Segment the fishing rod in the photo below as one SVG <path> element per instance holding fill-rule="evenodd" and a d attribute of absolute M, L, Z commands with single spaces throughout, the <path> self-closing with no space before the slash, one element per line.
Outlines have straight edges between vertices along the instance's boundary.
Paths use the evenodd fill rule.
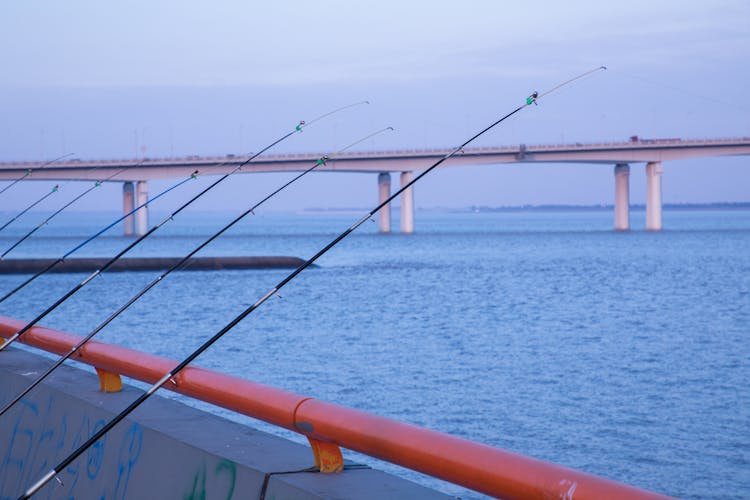
<path fill-rule="evenodd" d="M 393 130 L 390 126 L 371 134 L 333 153 L 320 157 L 313 165 L 294 177 L 248 209 L 207 239 L 184 257 L 156 278 L 118 309 L 61 357 L 24 390 L 5 406 L 0 412 L 0 417 L 32 390 L 65 361 L 75 354 L 80 348 L 116 318 L 172 272 L 185 266 L 192 257 L 201 250 L 247 216 L 252 213 L 264 203 L 295 182 L 320 166 L 326 164 L 328 160 L 362 142 L 386 131 Z"/>
<path fill-rule="evenodd" d="M 130 250 L 147 238 L 162 226 L 171 220 L 191 204 L 224 180 L 242 168 L 263 153 L 295 134 L 301 132 L 304 128 L 317 121 L 339 111 L 368 102 L 364 101 L 342 107 L 320 116 L 309 122 L 300 121 L 295 128 L 248 158 L 232 170 L 222 176 L 189 200 L 152 228 L 138 238 L 79 283 L 72 288 L 56 301 L 20 330 L 11 336 L 4 344 L 0 345 L 0 351 L 3 350 L 46 316 L 82 288 L 90 281 L 104 272 Z"/>
<path fill-rule="evenodd" d="M 103 183 L 108 181 L 136 165 L 123 168 L 103 180 L 98 180 L 90 187 L 75 197 L 70 201 L 56 211 L 38 225 L 28 232 L 0 255 L 0 260 L 1 260 L 16 247 L 31 236 L 38 230 L 51 221 L 56 216 L 90 192 L 98 187 Z"/>
<path fill-rule="evenodd" d="M 188 177 L 169 187 L 146 201 L 142 204 L 137 206 L 108 225 L 76 246 L 61 257 L 49 264 L 48 266 L 34 274 L 15 288 L 0 298 L 0 304 L 22 289 L 33 281 L 51 270 L 59 264 L 65 261 L 65 259 L 125 219 L 144 207 L 187 182 L 197 177 L 198 173 L 197 170 Z M 2 347 L 0 344 L 0 351 Z"/>
<path fill-rule="evenodd" d="M 53 187 L 51 191 L 47 193 L 27 207 L 7 222 L 0 228 L 0 232 L 16 220 L 34 207 L 59 190 L 59 184 Z"/>
<path fill-rule="evenodd" d="M 19 500 L 28 499 L 103 436 L 145 401 L 168 381 L 173 379 L 178 373 L 235 326 L 279 291 L 283 287 L 366 221 L 370 219 L 380 210 L 438 166 L 458 153 L 469 144 L 504 121 L 532 104 L 536 105 L 538 100 L 563 86 L 571 83 L 595 72 L 606 68 L 602 66 L 584 73 L 561 84 L 542 94 L 534 92 L 526 98 L 523 104 L 480 131 L 437 161 L 378 205 L 358 221 L 330 242 L 247 308 L 155 383 L 143 394 L 95 433 L 86 441 L 42 477 L 20 496 Z"/>
<path fill-rule="evenodd" d="M 46 268 L 42 269 L 2 297 L 0 297 L 0 304 L 26 286 L 40 276 L 48 272 L 78 250 L 114 226 L 134 213 L 141 208 L 146 206 L 150 203 L 188 180 L 197 177 L 198 171 L 196 170 L 189 178 L 169 188 L 138 206 L 126 214 L 116 220 L 71 250 L 60 258 L 49 264 Z M 309 126 L 313 123 L 345 109 L 361 104 L 370 104 L 367 100 L 336 109 L 328 113 L 319 116 L 306 124 Z M 295 131 L 301 131 L 304 124 L 298 124 L 299 130 L 295 129 Z M 226 161 L 216 166 L 226 165 Z M 0 352 L 4 347 L 0 345 Z M 136 165 L 143 163 L 143 161 Z"/>
<path fill-rule="evenodd" d="M 15 180 L 0 190 L 0 194 L 1 194 L 14 185 L 19 182 L 30 176 L 32 172 L 32 169 L 27 169 L 24 175 Z M 73 155 L 75 153 L 69 153 L 64 155 L 63 155 L 52 160 L 46 162 L 36 169 L 40 170 L 53 163 L 69 156 Z"/>

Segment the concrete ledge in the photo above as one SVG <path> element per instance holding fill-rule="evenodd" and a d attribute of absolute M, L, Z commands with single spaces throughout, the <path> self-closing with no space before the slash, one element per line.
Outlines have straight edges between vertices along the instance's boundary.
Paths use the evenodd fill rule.
<path fill-rule="evenodd" d="M 181 270 L 251 269 L 286 268 L 296 268 L 305 262 L 298 257 L 284 256 L 249 256 L 247 257 L 194 257 Z M 142 258 L 122 258 L 115 262 L 107 271 L 112 272 L 151 270 L 166 270 L 180 261 L 181 257 L 144 257 Z M 41 259 L 10 259 L 0 261 L 0 274 L 14 274 L 33 273 L 43 270 L 53 263 L 56 259 L 39 258 Z M 56 265 L 50 272 L 61 273 L 92 272 L 104 266 L 110 258 L 72 258 L 64 261 Z"/>
<path fill-rule="evenodd" d="M 119 498 L 260 498 L 263 481 L 267 474 L 305 469 L 312 465 L 313 458 L 309 448 L 158 396 L 154 396 L 59 475 L 64 485 L 52 481 L 39 492 L 39 498 L 82 499 Z M 142 392 L 128 385 L 119 393 L 101 393 L 96 375 L 77 368 L 63 366 L 0 419 L 0 499 L 15 498 Z M 321 499 L 343 498 L 362 499 L 398 498 L 409 499 L 445 499 L 450 497 L 374 469 L 351 469 L 339 474 L 301 473 L 271 475 L 264 498 Z M 52 362 L 48 359 L 19 349 L 10 348 L 0 354 L 0 405 L 4 405 L 28 385 Z"/>

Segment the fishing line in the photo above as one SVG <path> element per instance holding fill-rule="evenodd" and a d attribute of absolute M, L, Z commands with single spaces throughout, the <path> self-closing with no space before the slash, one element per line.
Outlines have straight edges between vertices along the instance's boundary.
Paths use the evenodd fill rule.
<path fill-rule="evenodd" d="M 600 66 L 590 70 L 561 83 L 541 94 L 537 95 L 536 91 L 532 96 L 536 99 L 540 99 L 556 91 L 562 87 L 584 78 L 593 74 L 601 70 L 605 70 L 608 68 L 605 66 Z M 527 104 L 529 104 L 528 97 L 527 99 Z"/>
<path fill-rule="evenodd" d="M 535 104 L 540 97 L 538 92 L 534 92 L 518 107 L 482 130 L 441 158 L 377 206 L 361 219 L 334 239 L 291 273 L 249 307 L 242 312 L 229 323 L 155 383 L 143 394 L 95 433 L 87 440 L 35 483 L 23 494 L 18 499 L 23 500 L 34 494 L 61 471 L 146 400 L 169 380 L 174 378 L 178 373 L 235 326 L 309 266 L 385 206 L 435 168 L 458 153 L 466 146 L 490 130 L 528 106 Z M 558 89 L 559 85 L 541 95 L 545 96 Z M 603 68 L 603 67 L 584 73 L 581 77 Z M 573 78 L 566 83 L 571 83 L 579 78 Z"/>
<path fill-rule="evenodd" d="M 0 194 L 1 194 L 14 185 L 19 182 L 30 176 L 33 170 L 28 168 L 24 175 L 15 180 L 1 190 L 0 189 Z M 52 160 L 50 160 L 35 169 L 40 170 L 53 163 L 69 156 L 70 156 L 76 153 L 69 153 L 64 155 L 63 155 Z"/>
<path fill-rule="evenodd" d="M 297 124 L 295 128 L 248 158 L 231 171 L 223 175 L 189 200 L 122 250 L 108 261 L 100 268 L 96 270 L 86 278 L 67 292 L 24 327 L 9 338 L 4 344 L 0 345 L 0 352 L 4 349 L 78 291 L 93 279 L 103 273 L 129 251 L 140 243 L 206 193 L 233 174 L 237 172 L 254 159 L 293 135 L 300 132 L 308 125 L 302 121 Z M 337 112 L 365 102 L 361 102 L 342 107 L 333 111 Z M 330 116 L 332 112 L 328 112 L 325 116 Z M 312 121 L 318 121 L 318 117 Z"/>
<path fill-rule="evenodd" d="M 94 185 L 85 190 L 52 214 L 38 225 L 28 232 L 0 255 L 0 260 L 4 259 L 5 256 L 20 244 L 35 233 L 38 230 L 47 224 L 56 216 L 80 199 L 103 183 L 108 181 L 136 165 L 126 167 L 103 179 L 95 181 Z"/>
<path fill-rule="evenodd" d="M 7 222 L 0 228 L 0 232 L 1 231 L 30 210 L 37 205 L 53 194 L 59 190 L 59 183 L 53 187 L 51 191 L 50 191 L 34 202 L 27 207 Z"/>
<path fill-rule="evenodd" d="M 698 93 L 694 91 L 661 82 L 625 72 L 616 70 L 612 70 L 619 76 L 623 76 L 640 83 L 645 83 L 652 86 L 679 92 L 685 95 L 718 104 L 730 107 L 734 110 L 740 110 L 746 113 L 750 113 L 750 108 L 737 103 L 737 101 L 731 101 L 719 99 Z M 660 101 L 664 100 L 665 93 L 661 93 L 657 96 Z"/>
<path fill-rule="evenodd" d="M 182 268 L 187 265 L 193 256 L 232 227 L 254 211 L 274 196 L 304 176 L 321 166 L 326 164 L 328 160 L 362 142 L 386 131 L 393 130 L 390 126 L 371 134 L 338 150 L 334 153 L 320 157 L 314 164 L 285 183 L 248 209 L 203 242 L 179 261 L 156 278 L 118 309 L 61 357 L 24 390 L 5 406 L 0 412 L 1 416 L 40 383 L 58 367 L 77 352 L 80 348 L 100 331 L 171 273 Z"/>

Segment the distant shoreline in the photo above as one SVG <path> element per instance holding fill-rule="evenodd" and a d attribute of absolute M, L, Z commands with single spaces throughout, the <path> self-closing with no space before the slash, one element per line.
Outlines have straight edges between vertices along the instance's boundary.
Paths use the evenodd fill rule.
<path fill-rule="evenodd" d="M 614 205 L 560 205 L 551 204 L 547 205 L 534 205 L 512 206 L 492 207 L 482 206 L 468 207 L 465 209 L 457 209 L 452 211 L 467 212 L 507 212 L 530 211 L 610 211 L 614 209 Z M 663 210 L 670 211 L 711 210 L 750 210 L 750 202 L 725 202 L 721 203 L 695 203 L 663 204 Z M 644 211 L 646 208 L 645 204 L 630 204 L 630 211 Z"/>
<path fill-rule="evenodd" d="M 444 207 L 416 207 L 417 212 L 430 213 L 485 213 L 508 212 L 584 212 L 613 211 L 613 205 L 583 205 L 544 204 L 540 205 L 490 206 Z M 714 203 L 689 203 L 663 204 L 663 211 L 689 211 L 693 210 L 712 211 L 750 211 L 750 202 L 718 202 Z M 329 215 L 360 215 L 369 211 L 371 207 L 312 207 L 296 210 L 275 210 L 266 212 L 266 214 Z M 90 214 L 94 213 L 106 215 L 117 216 L 120 212 L 115 211 L 77 210 L 70 210 L 69 214 Z M 222 209 L 220 210 L 203 210 L 190 213 L 208 215 L 220 213 L 232 213 L 232 210 Z M 630 204 L 631 211 L 645 211 L 645 204 Z M 163 211 L 152 211 L 151 217 L 161 217 L 169 212 Z M 40 211 L 32 210 L 29 214 L 50 214 L 50 211 Z M 13 214 L 13 210 L 0 210 L 0 214 Z M 391 210 L 397 211 L 401 208 L 396 204 Z"/>
<path fill-rule="evenodd" d="M 436 207 L 418 207 L 416 211 L 423 212 L 475 213 L 512 212 L 522 212 L 533 211 L 542 212 L 559 211 L 563 212 L 578 211 L 613 211 L 613 205 L 578 205 L 544 204 L 542 205 L 498 206 Z M 663 210 L 668 211 L 713 210 L 750 210 L 750 202 L 719 202 L 715 203 L 693 203 L 663 204 Z M 315 207 L 301 210 L 297 213 L 310 214 L 342 214 L 367 212 L 368 208 L 327 208 Z M 645 204 L 630 204 L 631 211 L 645 211 Z"/>

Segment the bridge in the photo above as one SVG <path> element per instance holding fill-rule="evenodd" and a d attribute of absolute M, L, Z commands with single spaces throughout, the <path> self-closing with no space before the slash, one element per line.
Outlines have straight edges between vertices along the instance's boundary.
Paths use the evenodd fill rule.
<path fill-rule="evenodd" d="M 662 162 L 705 157 L 750 155 L 750 137 L 690 140 L 676 139 L 643 139 L 633 136 L 626 142 L 573 144 L 467 148 L 443 164 L 440 168 L 494 164 L 523 163 L 565 163 L 614 165 L 614 230 L 630 229 L 629 200 L 630 163 L 644 163 L 646 171 L 646 230 L 657 231 L 662 229 L 662 203 L 661 192 Z M 201 175 L 220 175 L 232 170 L 245 160 L 244 156 L 227 155 L 223 157 L 189 157 L 156 159 L 86 160 L 74 159 L 52 163 L 41 168 L 42 162 L 0 163 L 0 180 L 14 180 L 31 170 L 30 180 L 99 180 L 127 167 L 114 181 L 123 183 L 123 208 L 125 214 L 148 199 L 148 180 L 190 176 L 197 169 Z M 318 171 L 378 173 L 379 200 L 384 201 L 391 193 L 391 173 L 399 173 L 401 187 L 414 179 L 414 172 L 422 170 L 449 153 L 452 149 L 350 152 L 338 155 L 319 167 Z M 319 157 L 313 154 L 263 155 L 246 166 L 238 173 L 283 172 L 298 172 L 309 168 Z M 400 231 L 408 234 L 414 231 L 413 187 L 401 193 Z M 135 213 L 135 220 L 126 221 L 125 234 L 144 234 L 148 228 L 147 211 L 145 207 Z M 378 213 L 379 231 L 391 232 L 391 207 L 386 207 Z"/>

